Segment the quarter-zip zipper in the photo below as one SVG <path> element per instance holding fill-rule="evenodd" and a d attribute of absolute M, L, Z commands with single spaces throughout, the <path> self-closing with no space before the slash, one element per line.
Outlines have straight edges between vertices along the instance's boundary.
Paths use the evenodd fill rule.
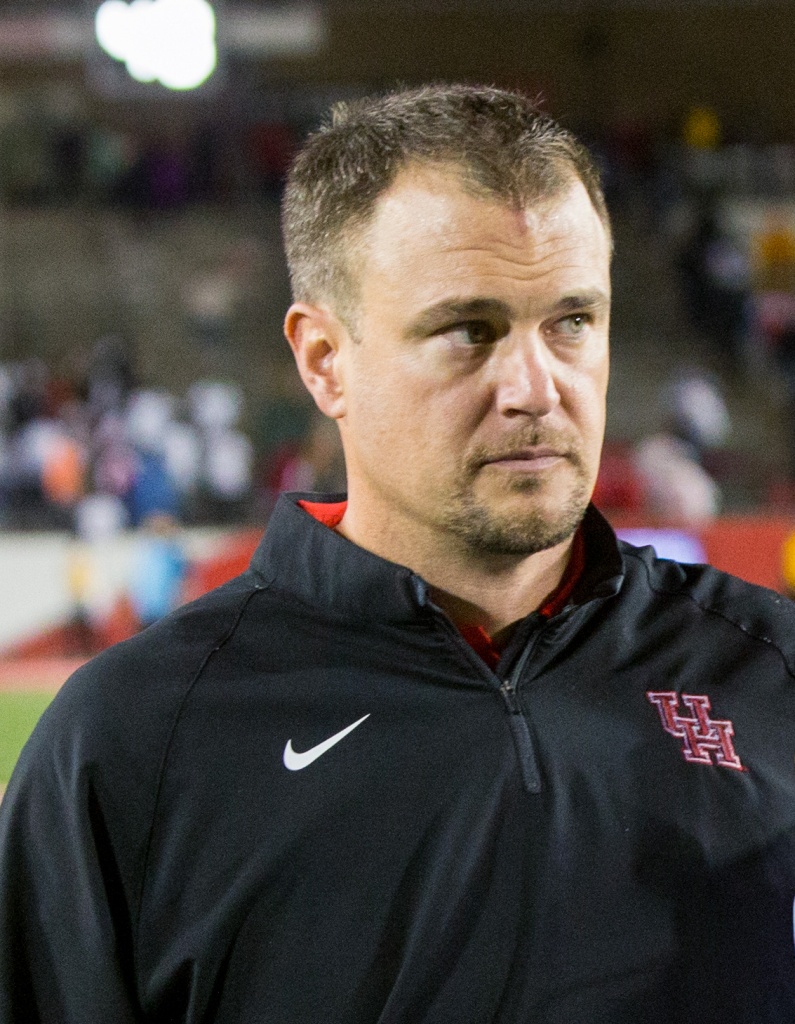
<path fill-rule="evenodd" d="M 532 794 L 541 793 L 541 777 L 535 750 L 529 728 L 518 698 L 518 686 L 520 677 L 536 645 L 540 634 L 540 630 L 528 642 L 512 671 L 499 687 L 509 713 L 509 722 L 512 733 L 525 789 Z"/>
<path fill-rule="evenodd" d="M 540 627 L 528 641 L 513 669 L 505 680 L 500 684 L 499 691 L 507 707 L 510 727 L 525 790 L 533 795 L 541 792 L 541 777 L 534 746 L 527 722 L 519 702 L 517 689 L 520 677 L 536 646 L 543 627 Z M 456 641 L 471 651 L 462 635 L 442 609 L 432 606 L 437 618 Z M 478 661 L 482 660 L 476 655 Z"/>

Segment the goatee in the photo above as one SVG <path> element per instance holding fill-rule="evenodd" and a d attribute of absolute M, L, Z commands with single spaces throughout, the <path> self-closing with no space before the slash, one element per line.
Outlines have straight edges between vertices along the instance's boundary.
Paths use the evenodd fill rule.
<path fill-rule="evenodd" d="M 558 545 L 573 535 L 582 520 L 590 499 L 588 476 L 579 453 L 566 439 L 542 434 L 535 429 L 531 434 L 511 439 L 511 443 L 496 451 L 479 448 L 470 453 L 467 463 L 467 483 L 450 502 L 444 512 L 445 526 L 471 550 L 479 554 L 494 556 L 528 556 Z M 537 503 L 532 500 L 532 494 L 542 492 L 546 483 L 543 475 L 517 475 L 506 484 L 512 494 L 524 494 L 528 497 L 527 508 L 520 512 L 500 510 L 476 496 L 475 485 L 477 477 L 485 465 L 499 458 L 508 458 L 513 451 L 547 446 L 567 460 L 575 477 L 566 499 L 551 512 L 545 511 L 542 497 Z"/>

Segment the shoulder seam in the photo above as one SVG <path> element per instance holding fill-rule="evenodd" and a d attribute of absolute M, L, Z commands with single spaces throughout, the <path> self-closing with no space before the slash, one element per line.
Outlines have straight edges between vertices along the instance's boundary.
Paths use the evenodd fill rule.
<path fill-rule="evenodd" d="M 705 605 L 698 601 L 691 593 L 679 591 L 675 592 L 658 589 L 652 582 L 647 564 L 634 551 L 624 551 L 625 555 L 636 559 L 643 567 L 650 590 L 656 594 L 671 597 L 678 597 L 690 601 L 704 613 L 721 619 L 743 633 L 750 639 L 769 646 L 778 654 L 788 675 L 795 681 L 795 669 L 791 666 L 787 657 L 778 645 L 769 637 L 755 633 L 720 610 Z M 749 582 L 748 586 L 755 586 Z"/>
<path fill-rule="evenodd" d="M 151 846 L 166 767 L 174 734 L 185 704 L 191 692 L 213 655 L 219 651 L 232 637 L 237 629 L 250 601 L 259 593 L 266 589 L 267 583 L 256 584 L 245 596 L 232 622 L 226 631 L 217 638 L 201 660 L 196 671 L 187 684 L 174 714 L 171 726 L 163 748 L 163 752 L 157 774 L 154 804 L 146 841 L 141 873 L 140 887 L 136 904 L 135 916 L 134 947 L 136 954 L 139 947 L 139 932 L 144 895 L 148 871 Z"/>

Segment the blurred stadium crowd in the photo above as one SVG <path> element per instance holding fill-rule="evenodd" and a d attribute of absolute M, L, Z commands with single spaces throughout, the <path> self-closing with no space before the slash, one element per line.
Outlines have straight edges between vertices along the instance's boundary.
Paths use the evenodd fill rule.
<path fill-rule="evenodd" d="M 251 517 L 253 454 L 251 442 L 238 428 L 243 399 L 240 387 L 218 381 L 198 381 L 181 397 L 163 388 L 140 388 L 122 338 L 110 336 L 98 340 L 82 376 L 56 376 L 41 359 L 32 358 L 19 363 L 0 364 L 0 523 L 7 528 L 67 528 L 87 540 L 108 536 L 125 528 L 139 526 L 156 514 L 167 514 L 187 524 L 246 522 Z"/>
<path fill-rule="evenodd" d="M 284 173 L 307 126 L 301 118 L 241 116 L 223 120 L 213 118 L 188 124 L 177 121 L 165 130 L 162 123 L 124 124 L 97 121 L 85 107 L 51 101 L 46 104 L 29 103 L 8 115 L 0 134 L 0 198 L 10 206 L 45 205 L 82 201 L 136 211 L 176 211 L 190 204 L 240 199 L 241 192 L 267 197 L 278 194 Z"/>
<path fill-rule="evenodd" d="M 195 352 L 196 375 L 178 394 L 161 374 L 140 382 L 132 354 L 141 344 L 109 333 L 78 364 L 38 356 L 0 363 L 0 529 L 68 528 L 84 538 L 140 525 L 152 514 L 165 513 L 185 524 L 262 523 L 279 489 L 344 486 L 337 443 L 330 428 L 317 423 L 301 399 L 279 413 L 280 396 L 270 396 L 269 412 L 252 408 L 250 381 L 230 370 L 235 355 L 234 308 L 255 283 L 249 267 L 263 248 L 269 260 L 281 260 L 276 232 L 255 234 L 257 222 L 274 224 L 284 172 L 314 113 L 276 108 L 267 115 L 146 127 L 101 123 L 79 108 L 34 105 L 7 116 L 0 134 L 0 196 L 7 210 L 25 211 L 52 207 L 107 208 L 135 218 L 142 213 L 176 217 L 192 208 L 211 209 L 232 201 L 251 211 L 251 220 L 223 261 L 187 277 L 180 294 L 181 315 Z M 635 323 L 653 340 L 660 325 L 648 311 L 654 298 L 672 323 L 655 368 L 656 420 L 634 433 L 610 435 L 596 498 L 606 507 L 693 522 L 704 521 L 731 507 L 763 507 L 772 494 L 795 507 L 795 164 L 795 144 L 778 141 L 745 142 L 708 107 L 693 107 L 667 127 L 620 120 L 598 133 L 581 130 L 602 161 L 608 196 L 620 236 L 617 259 L 630 269 L 652 247 L 665 264 L 651 295 L 631 281 L 615 314 L 616 348 L 642 345 Z M 786 450 L 777 461 L 751 460 L 734 443 L 744 427 L 735 409 L 753 377 L 769 390 Z M 643 371 L 611 399 L 643 413 Z M 283 367 L 288 354 L 280 341 L 264 359 Z M 622 327 L 629 291 L 634 323 Z"/>

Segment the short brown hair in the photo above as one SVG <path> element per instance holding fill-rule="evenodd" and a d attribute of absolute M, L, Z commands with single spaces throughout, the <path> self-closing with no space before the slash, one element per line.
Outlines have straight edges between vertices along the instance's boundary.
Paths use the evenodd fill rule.
<path fill-rule="evenodd" d="M 355 233 L 368 223 L 377 200 L 391 185 L 401 169 L 411 164 L 451 164 L 460 170 L 464 186 L 478 195 L 496 198 L 521 207 L 560 194 L 577 179 L 582 181 L 600 218 L 609 230 L 609 218 L 596 165 L 582 144 L 522 94 L 497 88 L 456 85 L 431 85 L 332 107 L 331 120 L 308 138 L 289 174 L 283 205 L 283 232 L 294 297 L 300 301 L 330 301 L 345 319 L 353 315 L 356 289 L 350 254 Z"/>

